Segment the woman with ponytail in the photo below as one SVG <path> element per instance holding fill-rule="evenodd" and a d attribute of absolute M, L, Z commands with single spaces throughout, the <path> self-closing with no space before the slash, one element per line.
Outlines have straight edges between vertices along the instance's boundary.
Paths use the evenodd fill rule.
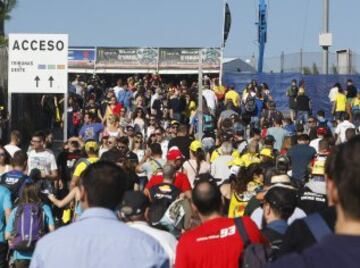
<path fill-rule="evenodd" d="M 183 167 L 184 173 L 186 173 L 190 182 L 193 188 L 194 184 L 194 180 L 199 174 L 210 173 L 210 165 L 206 160 L 205 153 L 202 148 L 202 144 L 200 141 L 196 140 L 191 143 L 189 148 L 190 152 L 190 159 L 185 162 L 184 161 Z"/>

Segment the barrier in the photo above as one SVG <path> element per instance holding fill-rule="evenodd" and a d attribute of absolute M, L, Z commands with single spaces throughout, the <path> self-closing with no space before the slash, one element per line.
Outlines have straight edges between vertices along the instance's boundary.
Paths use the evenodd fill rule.
<path fill-rule="evenodd" d="M 265 73 L 261 74 L 243 74 L 235 72 L 225 72 L 223 78 L 223 84 L 229 86 L 234 85 L 237 91 L 242 92 L 245 87 L 251 80 L 255 80 L 259 83 L 267 83 L 270 89 L 271 94 L 276 102 L 277 107 L 280 111 L 285 112 L 289 110 L 288 103 L 288 98 L 286 95 L 286 89 L 290 86 L 292 78 L 298 81 L 304 80 L 305 84 L 305 93 L 311 98 L 312 104 L 312 109 L 315 113 L 320 109 L 325 111 L 327 117 L 331 117 L 331 105 L 328 97 L 329 91 L 337 81 L 345 88 L 347 79 L 352 79 L 360 92 L 360 75 L 304 75 L 297 73 L 279 73 L 269 74 Z"/>

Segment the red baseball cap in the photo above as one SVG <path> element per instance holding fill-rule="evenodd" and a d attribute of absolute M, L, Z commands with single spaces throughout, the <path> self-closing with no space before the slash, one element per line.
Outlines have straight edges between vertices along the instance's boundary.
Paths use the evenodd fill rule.
<path fill-rule="evenodd" d="M 181 151 L 177 149 L 173 149 L 169 151 L 168 150 L 167 156 L 167 160 L 176 160 L 184 158 L 184 157 L 181 152 Z"/>
<path fill-rule="evenodd" d="M 327 134 L 327 129 L 324 127 L 319 127 L 317 130 L 317 135 L 322 135 L 323 136 Z"/>

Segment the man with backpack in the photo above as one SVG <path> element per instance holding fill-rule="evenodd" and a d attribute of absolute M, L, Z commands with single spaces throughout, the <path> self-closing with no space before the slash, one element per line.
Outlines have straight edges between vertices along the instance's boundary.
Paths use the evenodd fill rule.
<path fill-rule="evenodd" d="M 26 181 L 30 180 L 30 177 L 25 174 L 25 172 L 27 165 L 27 154 L 22 151 L 16 151 L 11 161 L 13 169 L 13 170 L 10 171 L 2 175 L 0 179 L 0 184 L 6 187 L 10 190 L 12 202 L 13 202 L 18 199 L 20 195 L 20 191 Z"/>
<path fill-rule="evenodd" d="M 156 175 L 162 168 L 166 161 L 162 158 L 162 152 L 161 145 L 158 143 L 151 143 L 149 147 L 145 153 L 143 158 L 137 166 L 136 169 L 136 173 L 140 173 L 144 172 L 145 173 L 148 180 L 154 175 Z"/>
<path fill-rule="evenodd" d="M 39 187 L 34 183 L 26 183 L 24 186 L 19 199 L 18 205 L 11 212 L 5 231 L 5 239 L 9 240 L 9 244 L 10 248 L 13 252 L 12 257 L 12 262 L 13 260 L 16 268 L 25 268 L 29 267 L 33 252 L 37 243 L 46 232 L 54 231 L 55 227 L 54 221 L 50 207 L 41 202 Z"/>
<path fill-rule="evenodd" d="M 183 234 L 178 243 L 175 268 L 190 268 L 205 267 L 209 268 L 216 267 L 223 267 L 232 268 L 239 267 L 239 261 L 244 251 L 244 242 L 235 223 L 234 219 L 226 218 L 221 216 L 222 199 L 220 191 L 216 184 L 205 180 L 206 181 L 199 181 L 194 188 L 192 194 L 193 207 L 198 213 L 202 223 L 201 225 Z M 265 244 L 266 242 L 253 221 L 247 217 L 243 217 L 240 220 L 241 229 L 246 231 L 247 238 L 250 238 L 249 243 L 254 243 Z"/>

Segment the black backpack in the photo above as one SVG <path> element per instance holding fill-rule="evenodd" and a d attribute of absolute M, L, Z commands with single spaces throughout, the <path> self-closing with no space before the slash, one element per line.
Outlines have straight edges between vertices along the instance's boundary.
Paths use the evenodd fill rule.
<path fill-rule="evenodd" d="M 248 236 L 243 222 L 241 218 L 234 218 L 235 224 L 238 231 L 244 244 L 243 252 L 239 260 L 239 267 L 244 268 L 261 268 L 265 266 L 265 264 L 271 260 L 272 253 L 272 249 L 263 244 L 255 244 L 251 242 Z"/>

